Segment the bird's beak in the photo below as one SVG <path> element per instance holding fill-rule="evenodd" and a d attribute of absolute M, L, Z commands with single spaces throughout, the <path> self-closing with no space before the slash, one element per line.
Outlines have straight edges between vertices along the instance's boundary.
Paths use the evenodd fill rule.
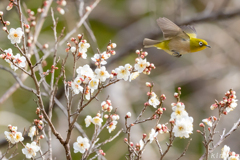
<path fill-rule="evenodd" d="M 209 45 L 205 45 L 206 47 L 211 48 L 211 46 Z"/>

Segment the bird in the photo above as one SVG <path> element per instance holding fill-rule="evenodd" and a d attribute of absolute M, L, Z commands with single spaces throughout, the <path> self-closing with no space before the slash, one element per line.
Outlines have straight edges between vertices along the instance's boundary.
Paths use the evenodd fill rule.
<path fill-rule="evenodd" d="M 197 33 L 194 27 L 190 25 L 182 26 L 180 27 L 178 26 L 170 20 L 164 17 L 161 17 L 157 19 L 157 23 L 163 33 L 164 40 L 153 40 L 146 38 L 143 41 L 144 48 L 155 47 L 163 50 L 169 54 L 175 57 L 180 57 L 184 54 L 188 53 L 197 52 L 202 50 L 206 48 L 211 48 L 211 47 L 205 40 L 197 38 Z"/>

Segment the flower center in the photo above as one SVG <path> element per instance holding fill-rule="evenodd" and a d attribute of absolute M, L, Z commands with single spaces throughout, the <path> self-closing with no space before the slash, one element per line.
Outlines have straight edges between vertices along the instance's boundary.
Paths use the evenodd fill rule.
<path fill-rule="evenodd" d="M 181 126 L 180 126 L 177 128 L 181 131 L 185 128 Z"/>
<path fill-rule="evenodd" d="M 16 33 L 15 32 L 13 36 L 15 37 L 18 37 L 18 34 Z"/>

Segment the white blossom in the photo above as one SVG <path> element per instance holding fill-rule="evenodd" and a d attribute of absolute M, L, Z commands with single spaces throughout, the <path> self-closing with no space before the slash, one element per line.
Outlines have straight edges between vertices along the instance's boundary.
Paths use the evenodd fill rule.
<path fill-rule="evenodd" d="M 13 144 L 17 143 L 15 142 L 16 136 L 15 132 L 11 132 L 5 131 L 4 133 L 7 140 Z"/>
<path fill-rule="evenodd" d="M 174 119 L 179 119 L 183 118 L 188 117 L 188 114 L 184 109 L 180 108 L 176 108 L 172 114 L 171 113 L 171 118 Z"/>
<path fill-rule="evenodd" d="M 86 40 L 82 40 L 79 44 L 79 52 L 82 53 L 86 53 L 88 48 L 90 47 L 90 46 L 89 42 L 88 44 Z"/>
<path fill-rule="evenodd" d="M 37 135 L 36 134 L 36 126 L 32 126 L 29 131 L 28 135 L 31 139 L 31 142 L 33 140 L 33 136 Z"/>
<path fill-rule="evenodd" d="M 73 143 L 74 153 L 81 152 L 79 153 L 84 153 L 85 151 L 89 149 L 90 146 L 89 141 L 87 138 L 83 138 L 80 136 L 78 136 L 77 140 L 78 141 Z"/>
<path fill-rule="evenodd" d="M 184 103 L 180 102 L 176 103 L 172 103 L 171 106 L 172 104 L 172 109 L 174 112 L 177 108 L 181 109 L 185 109 L 185 107 Z"/>
<path fill-rule="evenodd" d="M 107 128 L 110 134 L 114 129 L 115 129 L 118 122 L 117 121 L 114 121 L 110 122 L 110 123 L 107 127 Z"/>
<path fill-rule="evenodd" d="M 9 63 L 10 62 L 9 58 L 10 60 L 13 56 L 12 49 L 10 48 L 6 50 L 4 50 L 4 51 L 6 55 L 5 60 Z"/>
<path fill-rule="evenodd" d="M 24 139 L 21 132 L 16 132 L 15 135 L 15 142 L 17 143 L 24 140 Z"/>
<path fill-rule="evenodd" d="M 36 142 L 32 142 L 31 144 L 27 143 L 25 147 L 25 148 L 22 149 L 22 153 L 25 154 L 26 158 L 30 159 L 31 158 L 36 156 L 36 151 L 37 153 L 40 149 L 40 148 L 37 144 L 36 146 Z"/>
<path fill-rule="evenodd" d="M 17 126 L 12 126 L 11 129 L 11 131 L 15 131 L 16 133 L 17 129 Z"/>
<path fill-rule="evenodd" d="M 136 79 L 139 75 L 139 72 L 134 72 L 130 74 L 129 82 L 130 81 L 131 83 L 131 81 Z"/>
<path fill-rule="evenodd" d="M 87 117 L 86 115 L 85 122 L 87 128 L 91 123 L 92 121 L 92 117 L 88 115 Z"/>
<path fill-rule="evenodd" d="M 8 40 L 9 39 L 10 39 L 12 44 L 19 43 L 21 42 L 21 39 L 24 33 L 20 27 L 16 29 L 12 28 L 9 30 Z"/>
<path fill-rule="evenodd" d="M 210 118 L 205 118 L 207 119 L 203 119 L 202 122 L 203 122 L 209 126 L 212 127 L 212 122 Z"/>
<path fill-rule="evenodd" d="M 124 68 L 124 66 L 120 66 L 117 68 L 115 70 L 117 74 L 117 78 L 120 79 L 125 79 L 123 80 L 127 81 L 130 74 L 129 67 L 130 67 L 129 64 L 126 64 Z"/>
<path fill-rule="evenodd" d="M 95 70 L 96 76 L 96 78 L 100 79 L 101 82 L 105 82 L 108 77 L 109 79 L 110 75 L 106 70 L 106 67 L 104 66 L 100 67 L 102 68 L 98 68 Z"/>
<path fill-rule="evenodd" d="M 142 73 L 145 68 L 146 68 L 148 64 L 145 58 L 144 60 L 140 58 L 138 62 L 134 65 L 134 68 L 140 73 Z"/>
<path fill-rule="evenodd" d="M 191 134 L 193 130 L 193 118 L 191 117 L 187 117 L 189 118 L 184 118 L 176 120 L 173 130 L 174 135 L 175 137 L 179 137 L 183 138 L 181 137 L 189 138 L 189 134 Z"/>
<path fill-rule="evenodd" d="M 102 65 L 104 65 L 108 63 L 104 60 L 108 59 L 109 56 L 106 55 L 110 55 L 105 53 L 104 53 L 100 55 L 101 54 L 96 53 L 98 54 L 93 54 L 95 55 L 91 58 L 92 60 L 92 61 L 100 63 Z"/>
<path fill-rule="evenodd" d="M 142 150 L 144 146 L 144 143 L 142 139 L 139 141 L 140 149 L 141 150 Z"/>
<path fill-rule="evenodd" d="M 149 136 L 148 141 L 149 139 L 151 144 L 154 139 L 158 134 L 158 132 L 154 131 L 156 130 L 152 128 L 150 134 L 149 132 Z"/>
<path fill-rule="evenodd" d="M 82 68 L 81 66 L 77 68 L 76 72 L 77 72 L 79 76 L 84 76 L 92 78 L 94 77 L 94 73 L 88 64 L 84 65 Z"/>
<path fill-rule="evenodd" d="M 224 146 L 221 150 L 221 158 L 224 158 L 222 159 L 227 160 L 228 156 L 229 158 L 230 147 L 226 145 L 224 145 Z"/>
<path fill-rule="evenodd" d="M 98 88 L 99 80 L 95 78 L 93 79 L 89 82 L 89 87 L 90 89 L 94 89 L 94 90 Z"/>
<path fill-rule="evenodd" d="M 160 101 L 156 98 L 158 97 L 152 96 L 149 100 L 149 104 L 153 106 L 155 109 L 160 103 Z"/>
<path fill-rule="evenodd" d="M 78 94 L 83 91 L 83 87 L 78 84 L 74 82 L 72 82 L 71 85 L 71 87 L 74 93 L 77 94 Z"/>
<path fill-rule="evenodd" d="M 239 154 L 237 154 L 234 152 L 232 152 L 230 158 L 229 156 L 228 160 L 239 160 Z"/>
<path fill-rule="evenodd" d="M 20 55 L 18 52 L 14 57 L 14 58 L 13 62 L 19 66 L 19 67 L 24 68 L 26 65 L 26 58 L 24 56 L 20 56 Z"/>
<path fill-rule="evenodd" d="M 102 121 L 103 122 L 102 118 L 101 118 L 97 116 L 96 116 L 92 119 L 92 123 L 96 125 L 101 126 Z"/>

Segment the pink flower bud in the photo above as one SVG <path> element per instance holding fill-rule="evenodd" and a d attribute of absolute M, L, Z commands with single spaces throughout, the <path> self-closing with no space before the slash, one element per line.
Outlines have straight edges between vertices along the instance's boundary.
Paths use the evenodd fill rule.
<path fill-rule="evenodd" d="M 136 54 L 140 54 L 140 51 L 138 50 L 136 50 Z"/>
<path fill-rule="evenodd" d="M 150 82 L 146 82 L 146 85 L 147 87 L 151 87 L 152 86 Z"/>
<path fill-rule="evenodd" d="M 148 136 L 146 134 L 143 134 L 143 139 L 144 139 Z"/>
<path fill-rule="evenodd" d="M 128 142 L 127 138 L 124 138 L 124 141 L 127 142 Z"/>
<path fill-rule="evenodd" d="M 200 123 L 199 125 L 200 127 L 204 127 L 206 126 L 202 123 Z"/>
<path fill-rule="evenodd" d="M 133 146 L 134 145 L 133 142 L 130 142 L 130 146 Z"/>

